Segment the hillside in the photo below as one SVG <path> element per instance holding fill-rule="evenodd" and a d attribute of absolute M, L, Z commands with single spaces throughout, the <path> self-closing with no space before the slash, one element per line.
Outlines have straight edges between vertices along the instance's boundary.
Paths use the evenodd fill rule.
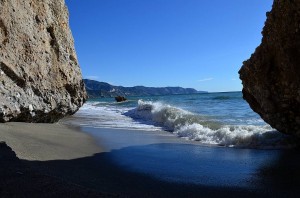
<path fill-rule="evenodd" d="M 110 84 L 103 82 L 99 82 L 94 80 L 84 79 L 84 81 L 88 95 L 90 98 L 101 97 L 114 97 L 119 95 L 122 96 L 140 96 L 161 95 L 166 95 L 185 94 L 202 93 L 206 93 L 203 91 L 198 91 L 192 88 L 172 87 L 147 87 L 141 86 L 127 87 L 110 85 Z"/>

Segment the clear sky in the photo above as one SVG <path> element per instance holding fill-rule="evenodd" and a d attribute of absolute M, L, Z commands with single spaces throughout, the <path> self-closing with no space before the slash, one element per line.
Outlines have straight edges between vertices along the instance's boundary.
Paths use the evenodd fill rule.
<path fill-rule="evenodd" d="M 115 85 L 130 86 L 140 85 L 157 87 L 166 86 L 176 86 L 189 87 L 212 92 L 221 91 L 238 91 L 242 89 L 241 81 L 239 80 L 238 71 L 243 61 L 249 58 L 261 41 L 261 33 L 266 17 L 266 12 L 271 10 L 273 0 L 66 0 L 70 14 L 70 24 L 75 41 L 75 45 L 79 61 L 84 77 L 110 83 Z"/>

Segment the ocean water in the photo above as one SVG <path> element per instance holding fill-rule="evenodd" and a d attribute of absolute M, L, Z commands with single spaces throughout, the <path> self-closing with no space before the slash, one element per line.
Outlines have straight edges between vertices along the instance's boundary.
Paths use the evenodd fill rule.
<path fill-rule="evenodd" d="M 64 119 L 62 123 L 80 126 L 121 129 L 155 131 L 164 131 L 169 134 L 191 141 L 195 141 L 201 144 L 231 147 L 260 148 L 289 148 L 295 146 L 289 137 L 278 132 L 263 121 L 256 113 L 252 111 L 247 102 L 243 100 L 241 92 L 228 92 L 226 93 L 213 93 L 182 95 L 155 96 L 139 97 L 129 97 L 128 101 L 119 103 L 115 102 L 114 98 L 102 98 L 89 100 L 74 116 Z"/>

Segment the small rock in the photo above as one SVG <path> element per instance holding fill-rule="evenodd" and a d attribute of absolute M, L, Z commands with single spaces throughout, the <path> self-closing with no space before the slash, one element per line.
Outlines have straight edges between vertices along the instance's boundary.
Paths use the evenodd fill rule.
<path fill-rule="evenodd" d="M 115 97 L 115 100 L 118 102 L 122 102 L 128 100 L 124 97 L 122 96 L 119 96 Z"/>

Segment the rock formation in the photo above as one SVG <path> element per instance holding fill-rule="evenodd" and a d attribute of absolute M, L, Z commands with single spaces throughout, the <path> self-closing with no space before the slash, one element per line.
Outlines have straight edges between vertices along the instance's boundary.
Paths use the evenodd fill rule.
<path fill-rule="evenodd" d="M 123 102 L 127 100 L 125 97 L 121 96 L 116 96 L 118 97 L 115 97 L 116 102 Z"/>
<path fill-rule="evenodd" d="M 74 47 L 73 37 L 69 28 L 68 12 L 64 0 L 2 0 L 0 3 L 0 122 L 13 121 L 40 122 L 55 122 L 66 115 L 73 114 L 84 103 L 86 96 L 83 82 Z"/>
<path fill-rule="evenodd" d="M 244 86 L 243 91 L 244 99 L 246 99 L 253 110 L 259 114 L 264 120 L 279 131 L 285 133 L 300 137 L 300 1 L 296 0 L 274 0 L 272 11 L 267 14 L 267 20 L 262 33 L 263 37 L 261 45 L 256 50 L 249 60 L 245 61 L 239 73 Z"/>

